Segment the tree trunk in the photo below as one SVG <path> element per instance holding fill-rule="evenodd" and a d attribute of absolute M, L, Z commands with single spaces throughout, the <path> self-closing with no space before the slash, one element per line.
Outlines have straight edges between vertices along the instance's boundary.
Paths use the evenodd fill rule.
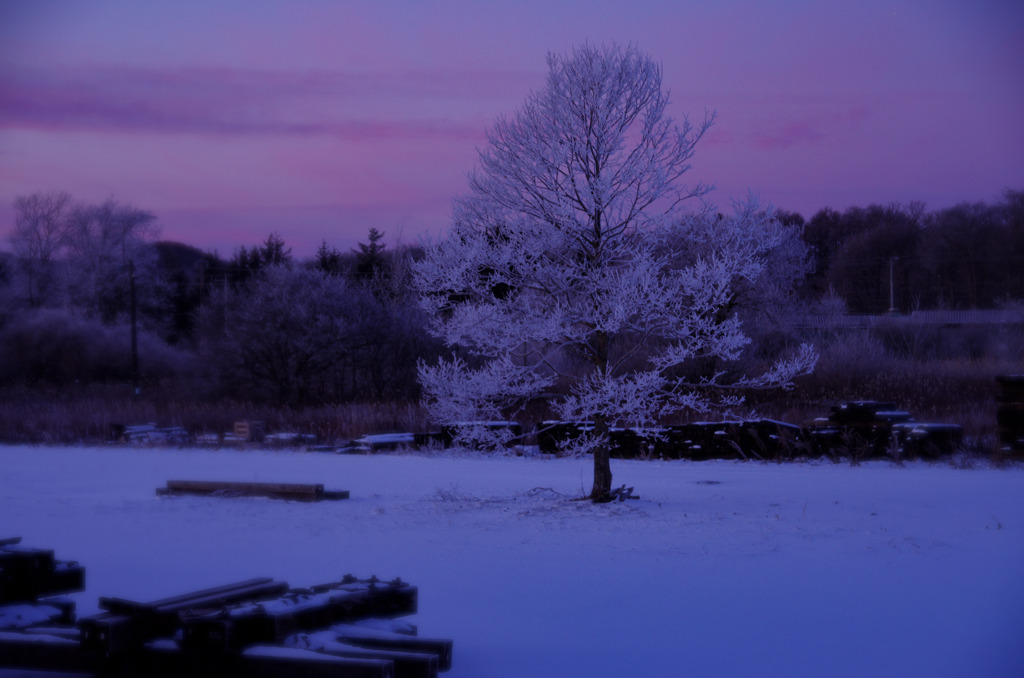
<path fill-rule="evenodd" d="M 610 465 L 610 448 L 609 425 L 607 416 L 603 414 L 598 414 L 593 417 L 594 421 L 594 435 L 602 442 L 594 450 L 594 474 L 593 485 L 590 499 L 596 502 L 607 501 L 611 491 L 612 475 Z M 603 330 L 598 330 L 593 334 L 592 343 L 594 350 L 593 359 L 594 365 L 598 372 L 604 374 L 608 371 L 609 351 L 609 340 L 607 335 Z"/>
<path fill-rule="evenodd" d="M 595 448 L 593 453 L 594 461 L 594 473 L 593 484 L 590 499 L 596 502 L 607 501 L 610 495 L 612 482 L 612 476 L 610 464 L 610 441 L 608 437 L 609 426 L 606 418 L 602 415 L 595 417 L 594 425 L 594 435 L 603 438 L 604 442 Z"/>

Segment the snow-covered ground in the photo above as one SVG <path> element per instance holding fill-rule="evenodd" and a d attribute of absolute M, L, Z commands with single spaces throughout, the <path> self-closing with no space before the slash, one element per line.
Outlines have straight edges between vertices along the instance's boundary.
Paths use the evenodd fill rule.
<path fill-rule="evenodd" d="M 589 460 L 404 454 L 355 456 L 287 451 L 231 451 L 0 446 L 0 536 L 23 536 L 24 544 L 55 549 L 58 558 L 78 560 L 86 566 L 88 591 L 76 595 L 80 615 L 94 613 L 99 595 L 149 600 L 256 576 L 272 576 L 299 587 L 337 579 L 346 573 L 402 578 L 420 587 L 420 634 L 454 639 L 453 677 L 550 676 L 1024 676 L 1024 468 L 957 470 L 946 465 L 873 463 L 862 465 L 612 461 L 616 484 L 631 484 L 642 498 L 603 506 L 566 500 L 589 489 Z M 260 498 L 157 497 L 154 490 L 171 478 L 318 483 L 352 492 L 349 500 L 305 504 Z"/>

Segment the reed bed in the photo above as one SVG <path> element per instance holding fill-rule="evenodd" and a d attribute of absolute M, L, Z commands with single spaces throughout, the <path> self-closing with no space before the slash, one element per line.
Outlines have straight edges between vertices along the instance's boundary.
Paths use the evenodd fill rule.
<path fill-rule="evenodd" d="M 0 391 L 0 443 L 81 444 L 108 440 L 116 425 L 153 424 L 162 427 L 180 427 L 192 435 L 216 435 L 232 431 L 235 421 L 264 421 L 267 432 L 289 432 L 315 436 L 318 441 L 333 443 L 375 433 L 430 431 L 434 428 L 421 404 L 407 401 L 353 402 L 296 408 L 222 398 L 196 397 L 184 383 L 168 382 L 149 386 L 136 398 L 127 385 L 92 385 L 59 389 L 12 388 Z M 815 374 L 802 378 L 792 390 L 750 393 L 747 400 L 753 414 L 801 425 L 829 414 L 831 406 L 851 400 L 891 401 L 920 421 L 957 423 L 963 427 L 966 441 L 976 449 L 994 449 L 996 438 L 995 404 L 998 391 L 996 376 L 1008 373 L 1010 366 L 1002 362 L 956 360 L 919 362 L 905 360 L 865 361 L 837 361 L 825 356 Z M 528 408 L 526 427 L 549 415 L 544 408 Z"/>

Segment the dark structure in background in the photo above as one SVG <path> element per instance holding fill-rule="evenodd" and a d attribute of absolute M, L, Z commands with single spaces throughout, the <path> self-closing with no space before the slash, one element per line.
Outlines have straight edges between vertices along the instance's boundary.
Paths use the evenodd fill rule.
<path fill-rule="evenodd" d="M 1000 444 L 1003 450 L 1012 453 L 1024 453 L 1024 375 L 997 377 L 1000 388 L 1000 393 L 997 397 L 997 421 Z"/>

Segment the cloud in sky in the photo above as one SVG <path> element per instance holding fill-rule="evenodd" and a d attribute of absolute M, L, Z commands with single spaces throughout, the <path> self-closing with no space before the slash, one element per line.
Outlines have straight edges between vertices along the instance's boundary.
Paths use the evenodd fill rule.
<path fill-rule="evenodd" d="M 267 0 L 154 4 L 103 0 L 95 2 L 4 3 L 0 8 L 0 233 L 11 220 L 10 203 L 20 193 L 60 189 L 88 201 L 114 196 L 157 212 L 166 237 L 223 249 L 258 242 L 275 226 L 301 252 L 311 251 L 322 238 L 346 248 L 364 236 L 369 226 L 406 234 L 445 228 L 451 198 L 462 191 L 487 127 L 500 115 L 513 113 L 530 90 L 543 87 L 546 51 L 562 52 L 584 41 L 634 42 L 662 63 L 675 115 L 717 109 L 719 120 L 697 150 L 693 179 L 717 184 L 718 202 L 753 189 L 782 207 L 805 212 L 876 202 L 923 200 L 934 208 L 965 200 L 991 200 L 1003 189 L 1024 187 L 1024 90 L 1018 73 L 1024 60 L 1024 10 L 1015 3 L 901 0 L 829 3 L 792 0 L 778 3 L 560 0 L 513 2 L 276 2 Z"/>
<path fill-rule="evenodd" d="M 455 98 L 472 78 L 460 79 L 458 88 L 445 81 L 429 88 L 423 85 L 429 78 L 415 74 L 378 78 L 332 73 L 292 74 L 222 69 L 159 70 L 110 67 L 75 71 L 33 73 L 28 71 L 0 76 L 0 128 L 76 132 L 80 131 L 176 133 L 215 135 L 324 135 L 355 139 L 390 139 L 434 137 L 462 139 L 473 133 L 467 124 L 440 116 L 435 119 L 409 114 L 397 115 L 362 102 L 392 99 L 392 111 L 403 111 L 402 100 L 407 100 L 407 111 L 417 111 L 416 100 Z"/>

